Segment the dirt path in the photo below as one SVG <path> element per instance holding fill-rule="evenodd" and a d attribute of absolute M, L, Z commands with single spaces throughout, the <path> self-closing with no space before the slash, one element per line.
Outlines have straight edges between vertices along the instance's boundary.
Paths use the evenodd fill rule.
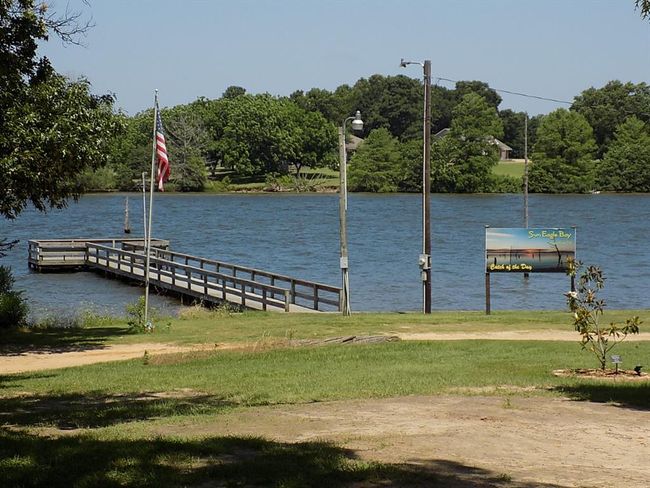
<path fill-rule="evenodd" d="M 549 487 L 648 488 L 650 476 L 650 412 L 621 406 L 534 396 L 529 398 L 519 389 L 505 386 L 491 389 L 470 391 L 470 396 L 407 397 L 259 407 L 230 411 L 219 415 L 218 422 L 193 419 L 181 424 L 176 421 L 170 425 L 160 420 L 150 427 L 152 434 L 188 436 L 258 436 L 282 442 L 326 440 L 335 442 L 365 460 L 392 463 L 410 463 L 461 480 L 457 486 L 477 487 L 482 486 Z M 133 345 L 119 345 L 87 351 L 0 356 L 0 374 L 55 368 L 142 357 L 145 349 L 150 355 L 212 349 L 215 345 L 181 347 L 167 344 L 148 343 Z M 402 334 L 401 338 L 407 340 L 449 340 L 489 338 L 503 340 L 576 340 L 575 334 L 552 331 L 528 332 L 499 332 L 475 334 Z M 220 344 L 218 349 L 241 346 Z M 634 339 L 649 340 L 649 333 Z"/>
<path fill-rule="evenodd" d="M 207 346 L 200 345 L 194 346 L 180 346 L 162 343 L 145 343 L 141 344 L 115 345 L 94 349 L 89 349 L 81 351 L 61 352 L 41 352 L 35 353 L 29 352 L 18 355 L 0 355 L 0 374 L 10 374 L 85 365 L 97 363 L 131 359 L 144 356 L 145 350 L 149 355 L 177 353 L 195 350 L 207 350 Z M 214 344 L 210 348 L 214 349 Z"/>
<path fill-rule="evenodd" d="M 155 429 L 155 434 L 259 436 L 282 442 L 329 440 L 351 450 L 362 459 L 395 463 L 410 463 L 465 479 L 467 487 L 494 486 L 494 478 L 513 481 L 502 486 L 620 487 L 631 488 L 648 488 L 650 476 L 650 412 L 602 404 L 555 399 L 508 396 L 505 388 L 503 397 L 459 396 L 414 397 L 330 402 L 252 408 L 242 412 L 225 413 L 216 423 L 160 426 Z"/>
<path fill-rule="evenodd" d="M 143 356 L 146 350 L 149 355 L 185 352 L 199 350 L 231 349 L 242 345 L 220 343 L 217 349 L 214 344 L 200 344 L 188 346 L 183 346 L 161 343 L 144 343 L 142 344 L 113 345 L 95 349 L 89 349 L 84 351 L 23 353 L 18 355 L 0 355 L 0 374 L 10 374 L 85 365 L 103 362 L 131 359 Z M 503 331 L 472 333 L 403 333 L 395 334 L 402 340 L 421 340 L 436 341 L 459 340 L 515 340 L 568 341 L 578 342 L 577 333 L 568 331 L 541 330 L 543 331 Z M 650 340 L 650 332 L 628 337 L 629 341 L 641 340 L 646 341 Z"/>

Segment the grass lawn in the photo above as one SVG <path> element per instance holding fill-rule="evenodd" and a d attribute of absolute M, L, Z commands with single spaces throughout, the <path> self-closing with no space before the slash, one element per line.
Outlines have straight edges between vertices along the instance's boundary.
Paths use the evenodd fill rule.
<path fill-rule="evenodd" d="M 160 436 L 161 425 L 200 426 L 221 422 L 227 412 L 269 405 L 283 405 L 340 400 L 447 394 L 563 397 L 601 402 L 613 402 L 636 409 L 650 409 L 650 381 L 612 384 L 552 376 L 553 369 L 595 367 L 595 360 L 576 343 L 536 341 L 406 341 L 364 345 L 286 347 L 274 339 L 389 333 L 400 329 L 408 332 L 570 329 L 567 312 L 499 312 L 487 317 L 480 312 L 441 312 L 426 316 L 419 314 L 356 314 L 346 319 L 338 315 L 250 313 L 234 314 L 196 311 L 182 319 L 172 319 L 169 329 L 146 335 L 128 335 L 122 322 L 60 333 L 52 330 L 4 333 L 0 338 L 5 350 L 26 350 L 32 342 L 44 347 L 95 346 L 122 342 L 157 341 L 184 343 L 215 342 L 246 342 L 254 345 L 246 349 L 187 353 L 39 372 L 0 376 L 0 479 L 8 486 L 466 486 L 443 474 L 407 466 L 360 461 L 344 449 L 327 442 L 282 443 L 266 439 L 242 437 Z M 625 365 L 648 364 L 650 341 L 622 343 L 615 352 L 624 357 Z M 613 310 L 606 320 L 619 320 L 632 314 Z M 649 311 L 639 313 L 647 322 Z M 174 396 L 169 392 L 192 392 Z"/>
<path fill-rule="evenodd" d="M 348 335 L 364 335 L 437 332 L 441 333 L 462 332 L 478 333 L 492 331 L 543 330 L 572 330 L 569 312 L 555 311 L 495 311 L 489 316 L 479 311 L 441 311 L 426 315 L 418 313 L 354 313 L 350 318 L 333 313 L 323 313 L 289 314 L 248 311 L 241 313 L 229 313 L 221 311 L 209 311 L 197 307 L 185 309 L 180 318 L 161 318 L 154 322 L 157 328 L 154 334 L 130 334 L 123 319 L 91 320 L 89 326 L 81 328 L 57 329 L 33 329 L 21 331 L 0 331 L 0 352 L 55 348 L 61 350 L 77 348 L 89 348 L 117 344 L 161 342 L 178 344 L 251 343 L 270 340 L 327 338 Z M 638 315 L 645 324 L 650 323 L 650 310 L 607 310 L 603 321 L 622 321 L 633 315 Z"/>
<path fill-rule="evenodd" d="M 524 162 L 516 161 L 500 161 L 497 166 L 493 167 L 493 173 L 497 175 L 510 176 L 518 179 L 518 180 L 522 178 L 524 174 Z"/>

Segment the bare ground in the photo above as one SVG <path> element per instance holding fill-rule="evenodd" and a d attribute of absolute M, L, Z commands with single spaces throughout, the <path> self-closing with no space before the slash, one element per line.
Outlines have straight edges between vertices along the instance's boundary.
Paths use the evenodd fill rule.
<path fill-rule="evenodd" d="M 322 440 L 332 441 L 352 451 L 361 459 L 394 463 L 407 463 L 451 475 L 466 483 L 457 486 L 530 486 L 647 488 L 650 483 L 650 412 L 622 406 L 525 395 L 525 390 L 504 387 L 466 392 L 469 396 L 408 397 L 260 407 L 220 414 L 215 423 L 155 424 L 155 434 L 190 436 L 232 435 L 239 436 L 253 435 L 283 442 Z M 214 344 L 188 347 L 152 343 L 147 344 L 112 346 L 91 351 L 16 355 L 0 357 L 0 370 L 3 374 L 56 368 L 139 357 L 147 351 L 150 355 L 216 348 Z M 402 334 L 400 338 L 408 340 L 496 339 L 503 340 L 576 340 L 576 335 L 553 331 L 468 334 Z M 493 485 L 485 480 L 501 476 L 504 484 Z M 635 338 L 648 341 L 650 333 Z M 219 345 L 219 349 L 233 346 Z"/>
<path fill-rule="evenodd" d="M 544 398 L 465 396 L 412 397 L 329 402 L 254 408 L 220 415 L 217 424 L 193 424 L 158 427 L 155 433 L 163 435 L 211 435 L 258 436 L 282 442 L 332 441 L 352 451 L 361 459 L 391 463 L 406 463 L 449 470 L 448 474 L 467 480 L 467 486 L 494 486 L 480 484 L 484 473 L 513 480 L 514 486 L 534 486 L 648 488 L 650 478 L 650 412 L 625 408 L 613 405 Z"/>

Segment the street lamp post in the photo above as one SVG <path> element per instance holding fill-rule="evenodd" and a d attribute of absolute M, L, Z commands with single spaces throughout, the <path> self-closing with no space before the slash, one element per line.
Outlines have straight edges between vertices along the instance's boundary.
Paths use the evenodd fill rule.
<path fill-rule="evenodd" d="M 431 60 L 426 60 L 422 63 L 418 62 L 406 61 L 403 58 L 400 63 L 400 67 L 405 67 L 410 64 L 417 64 L 423 67 L 424 77 L 423 143 L 423 174 L 422 199 L 423 251 L 419 259 L 419 263 L 423 285 L 423 311 L 426 315 L 431 313 L 431 233 L 430 210 L 430 145 L 431 123 Z"/>
<path fill-rule="evenodd" d="M 363 128 L 360 111 L 357 110 L 355 115 L 345 118 L 339 130 L 339 151 L 340 173 L 339 206 L 340 234 L 340 266 L 342 274 L 342 292 L 340 298 L 340 308 L 343 315 L 348 317 L 351 313 L 350 298 L 349 272 L 348 255 L 346 214 L 347 208 L 347 154 L 345 144 L 345 129 L 347 121 L 352 121 L 351 125 L 353 130 L 362 130 Z"/>

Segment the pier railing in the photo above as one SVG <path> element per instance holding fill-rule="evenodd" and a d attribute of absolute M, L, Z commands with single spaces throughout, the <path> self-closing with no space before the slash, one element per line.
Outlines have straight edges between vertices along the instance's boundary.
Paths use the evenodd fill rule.
<path fill-rule="evenodd" d="M 276 286 L 218 272 L 209 269 L 172 261 L 152 254 L 150 258 L 149 279 L 151 284 L 209 302 L 226 301 L 237 303 L 247 307 L 265 310 L 272 308 L 290 311 L 291 302 L 289 290 Z M 132 252 L 88 242 L 86 248 L 86 262 L 93 267 L 127 277 L 145 279 L 145 256 L 141 253 Z"/>
<path fill-rule="evenodd" d="M 243 278 L 258 283 L 266 283 L 272 287 L 278 286 L 289 291 L 290 303 L 298 305 L 315 310 L 322 310 L 328 308 L 336 310 L 340 310 L 340 297 L 341 289 L 333 286 L 311 281 L 299 279 L 283 275 L 215 260 L 207 259 L 187 254 L 157 248 L 152 250 L 152 256 L 168 261 L 185 265 L 189 265 L 202 270 L 212 270 L 217 273 L 225 274 L 233 278 Z"/>
<path fill-rule="evenodd" d="M 144 249 L 144 240 L 140 238 L 129 238 L 117 239 L 113 238 L 95 239 L 72 238 L 68 239 L 30 240 L 28 244 L 28 263 L 30 267 L 41 270 L 50 269 L 82 267 L 86 265 L 85 259 L 86 255 L 86 244 L 89 243 L 109 245 L 115 248 L 122 248 L 128 250 Z M 161 248 L 167 248 L 170 241 L 158 239 L 152 239 L 152 245 Z"/>

